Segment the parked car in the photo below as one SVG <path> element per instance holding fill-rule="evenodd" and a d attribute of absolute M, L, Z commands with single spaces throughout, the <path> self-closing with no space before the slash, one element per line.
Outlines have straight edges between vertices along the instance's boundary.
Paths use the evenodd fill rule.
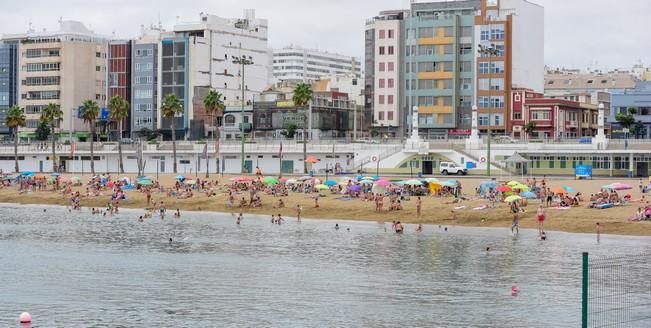
<path fill-rule="evenodd" d="M 466 175 L 467 173 L 467 169 L 457 165 L 455 163 L 451 162 L 441 162 L 439 166 L 439 170 L 441 174 L 446 175 L 451 174 L 462 175 Z"/>
<path fill-rule="evenodd" d="M 360 139 L 355 140 L 356 143 L 376 144 L 380 143 L 376 140 L 368 138 L 362 138 Z"/>

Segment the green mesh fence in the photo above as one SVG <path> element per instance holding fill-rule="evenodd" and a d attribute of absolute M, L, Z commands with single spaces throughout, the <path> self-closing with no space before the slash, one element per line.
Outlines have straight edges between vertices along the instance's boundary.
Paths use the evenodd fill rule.
<path fill-rule="evenodd" d="M 587 328 L 615 327 L 646 328 L 651 327 L 651 254 L 636 254 L 614 257 L 589 257 L 587 253 L 583 253 L 583 296 L 582 327 Z"/>

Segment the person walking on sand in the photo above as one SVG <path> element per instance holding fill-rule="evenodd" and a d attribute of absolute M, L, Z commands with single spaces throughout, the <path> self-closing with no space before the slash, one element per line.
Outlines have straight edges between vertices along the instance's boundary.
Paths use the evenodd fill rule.
<path fill-rule="evenodd" d="M 420 218 L 421 214 L 421 209 L 422 203 L 421 198 L 422 197 L 418 196 L 416 201 L 416 205 L 417 217 Z"/>
<path fill-rule="evenodd" d="M 315 202 L 315 206 L 313 207 L 317 208 L 321 207 L 319 205 L 319 201 L 320 195 L 321 194 L 317 193 L 314 198 Z"/>
<path fill-rule="evenodd" d="M 543 204 L 539 205 L 537 212 L 537 218 L 538 224 L 539 236 L 541 236 L 544 231 L 544 227 L 543 226 L 545 218 L 544 209 L 542 205 Z"/>

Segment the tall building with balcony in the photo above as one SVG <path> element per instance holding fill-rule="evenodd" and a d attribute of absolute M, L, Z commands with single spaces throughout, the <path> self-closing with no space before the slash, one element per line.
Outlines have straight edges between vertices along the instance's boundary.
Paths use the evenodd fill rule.
<path fill-rule="evenodd" d="M 159 108 L 158 104 L 159 64 L 159 53 L 161 45 L 160 39 L 162 30 L 160 26 L 156 27 L 153 26 L 147 29 L 142 28 L 141 34 L 133 43 L 131 55 L 132 56 L 131 85 L 131 106 L 130 121 L 131 137 L 134 138 L 139 136 L 141 129 L 152 130 L 157 129 Z M 172 67 L 166 68 L 171 71 Z"/>
<path fill-rule="evenodd" d="M 17 49 L 18 45 L 15 43 L 0 43 L 0 134 L 7 135 L 10 133 L 10 129 L 6 125 L 6 111 L 12 106 L 16 105 L 18 96 L 17 90 L 18 86 L 18 60 Z"/>
<path fill-rule="evenodd" d="M 215 89 L 223 95 L 223 99 L 228 106 L 235 106 L 252 102 L 254 97 L 267 87 L 271 78 L 271 57 L 267 42 L 267 33 L 268 25 L 266 20 L 256 18 L 254 10 L 245 10 L 243 18 L 225 18 L 201 13 L 198 22 L 182 23 L 175 25 L 172 31 L 162 33 L 159 57 L 159 71 L 158 104 L 167 94 L 174 93 L 182 100 L 184 108 L 183 116 L 177 118 L 177 137 L 196 139 L 218 135 L 213 119 L 220 124 L 223 113 L 218 113 L 214 118 L 207 114 L 203 105 L 203 100 L 210 89 Z M 170 134 L 170 119 L 158 117 L 157 127 L 166 135 Z M 244 57 L 254 63 L 245 67 L 243 72 L 241 66 L 233 61 L 233 57 Z M 245 78 L 242 84 L 242 73 Z"/>
<path fill-rule="evenodd" d="M 406 117 L 400 109 L 401 87 L 401 70 L 402 58 L 401 51 L 403 43 L 403 25 L 406 11 L 400 10 L 394 11 L 384 11 L 366 22 L 366 47 L 365 51 L 366 57 L 365 66 L 366 74 L 365 78 L 366 86 L 366 109 L 372 108 L 373 116 L 372 125 L 377 132 L 392 136 L 405 134 L 404 130 Z"/>
<path fill-rule="evenodd" d="M 315 81 L 325 76 L 337 74 L 352 74 L 359 78 L 361 75 L 361 63 L 356 57 L 343 55 L 314 49 L 305 49 L 295 46 L 290 46 L 273 50 L 273 76 L 276 80 L 293 82 L 308 81 Z"/>
<path fill-rule="evenodd" d="M 75 21 L 59 21 L 60 29 L 55 32 L 42 31 L 38 32 L 31 29 L 25 34 L 3 35 L 4 42 L 14 42 L 18 44 L 18 57 L 19 61 L 18 78 L 19 82 L 18 89 L 18 105 L 25 109 L 27 119 L 25 128 L 21 130 L 21 136 L 26 137 L 31 136 L 38 125 L 42 109 L 49 103 L 59 104 L 64 114 L 60 125 L 63 136 L 71 136 L 87 140 L 89 128 L 78 115 L 78 108 L 86 99 L 94 100 L 103 108 L 106 103 L 106 81 L 107 41 L 86 28 L 82 23 Z"/>
<path fill-rule="evenodd" d="M 107 66 L 108 74 L 108 90 L 107 101 L 116 96 L 120 96 L 131 105 L 132 84 L 131 78 L 132 54 L 133 41 L 129 40 L 113 40 L 108 42 L 108 62 Z M 109 122 L 109 132 L 113 135 L 111 139 L 114 140 L 118 137 L 120 139 L 129 134 L 130 130 L 129 117 L 123 123 L 123 136 L 117 136 L 119 132 L 117 128 L 117 122 Z M 131 112 L 131 106 L 128 111 Z"/>

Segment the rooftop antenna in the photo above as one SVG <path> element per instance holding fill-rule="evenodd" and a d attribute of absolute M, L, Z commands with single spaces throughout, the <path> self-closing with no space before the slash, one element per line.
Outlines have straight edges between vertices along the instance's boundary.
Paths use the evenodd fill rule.
<path fill-rule="evenodd" d="M 162 25 L 160 15 L 160 10 L 158 13 L 158 25 L 159 29 L 162 29 Z"/>

